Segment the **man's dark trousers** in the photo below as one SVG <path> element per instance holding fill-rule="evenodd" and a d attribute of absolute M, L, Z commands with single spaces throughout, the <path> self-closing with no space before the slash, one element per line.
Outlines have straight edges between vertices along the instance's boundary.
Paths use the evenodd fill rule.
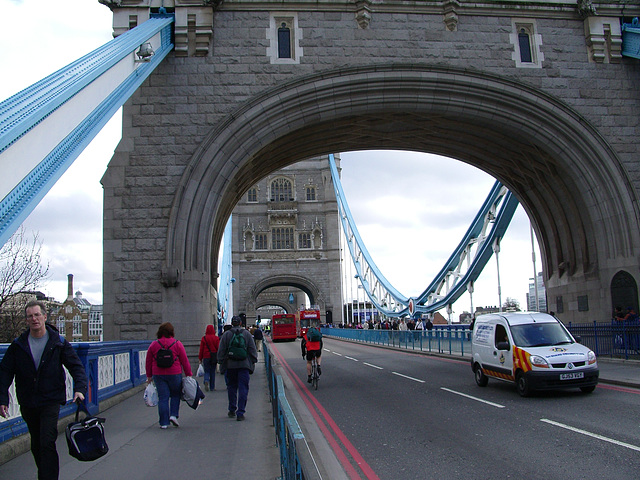
<path fill-rule="evenodd" d="M 31 449 L 38 471 L 38 480 L 57 480 L 59 473 L 59 459 L 56 448 L 56 441 L 58 434 L 58 421 L 60 406 L 56 404 L 33 408 L 21 407 L 21 412 L 23 419 L 27 425 L 31 436 Z"/>
<path fill-rule="evenodd" d="M 238 369 L 227 369 L 225 373 L 228 395 L 229 406 L 228 409 L 231 412 L 235 412 L 237 416 L 244 416 L 245 412 L 249 388 L 250 374 L 249 369 L 243 368 Z"/>

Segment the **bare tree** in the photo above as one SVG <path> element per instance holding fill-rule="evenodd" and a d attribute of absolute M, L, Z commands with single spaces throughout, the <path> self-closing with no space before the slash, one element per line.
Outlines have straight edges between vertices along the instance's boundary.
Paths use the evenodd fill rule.
<path fill-rule="evenodd" d="M 29 293 L 34 292 L 47 279 L 49 271 L 49 264 L 44 265 L 41 256 L 42 243 L 37 233 L 33 233 L 31 239 L 25 234 L 24 227 L 20 227 L 0 249 L 0 342 L 11 342 L 25 327 L 22 309 Z"/>
<path fill-rule="evenodd" d="M 507 297 L 504 304 L 503 305 L 503 310 L 506 311 L 521 311 L 519 302 L 515 299 L 510 297 Z"/>

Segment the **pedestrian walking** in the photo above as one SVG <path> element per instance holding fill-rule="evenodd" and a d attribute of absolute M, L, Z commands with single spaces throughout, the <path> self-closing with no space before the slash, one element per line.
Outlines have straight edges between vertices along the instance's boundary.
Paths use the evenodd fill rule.
<path fill-rule="evenodd" d="M 146 359 L 146 366 L 147 384 L 154 382 L 158 392 L 158 408 L 160 428 L 166 429 L 170 423 L 175 427 L 179 427 L 179 410 L 182 392 L 182 371 L 188 377 L 192 377 L 192 371 L 183 344 L 178 340 L 174 338 L 174 327 L 169 321 L 160 325 L 157 332 L 157 340 L 153 341 L 148 349 Z"/>
<path fill-rule="evenodd" d="M 242 325 L 241 318 L 235 315 L 232 319 L 232 328 L 223 334 L 218 351 L 218 362 L 220 366 L 220 372 L 224 374 L 228 393 L 228 416 L 242 422 L 245 418 L 246 406 L 248 397 L 250 376 L 253 372 L 257 361 L 257 351 L 253 337 Z"/>
<path fill-rule="evenodd" d="M 253 335 L 254 341 L 256 345 L 257 352 L 260 352 L 263 340 L 263 333 L 260 327 L 261 326 L 256 326 L 253 332 Z"/>
<path fill-rule="evenodd" d="M 10 344 L 0 364 L 0 416 L 7 418 L 9 401 L 8 390 L 15 377 L 16 392 L 22 418 L 27 425 L 31 438 L 31 451 L 37 467 L 39 480 L 57 480 L 59 476 L 59 459 L 56 447 L 60 406 L 66 404 L 66 376 L 62 366 L 66 367 L 74 381 L 74 390 L 73 401 L 83 401 L 87 391 L 87 378 L 84 366 L 70 343 L 52 326 L 47 324 L 46 306 L 41 301 L 30 301 L 25 307 L 25 315 L 28 329 Z"/>
<path fill-rule="evenodd" d="M 205 391 L 215 390 L 215 378 L 217 362 L 217 352 L 219 347 L 220 339 L 215 333 L 214 325 L 207 325 L 204 336 L 201 338 L 199 353 L 199 362 L 203 365 L 204 371 L 204 383 Z"/>

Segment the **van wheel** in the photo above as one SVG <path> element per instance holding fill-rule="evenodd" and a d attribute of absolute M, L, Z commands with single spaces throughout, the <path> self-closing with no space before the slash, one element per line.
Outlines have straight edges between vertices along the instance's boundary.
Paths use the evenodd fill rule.
<path fill-rule="evenodd" d="M 529 396 L 531 394 L 531 390 L 529 382 L 523 372 L 519 372 L 516 376 L 516 384 L 517 390 L 520 396 L 525 397 Z"/>
<path fill-rule="evenodd" d="M 593 386 L 590 386 L 586 387 L 580 387 L 580 390 L 584 393 L 592 393 L 595 389 L 597 387 Z"/>
<path fill-rule="evenodd" d="M 483 387 L 487 386 L 488 382 L 488 378 L 483 372 L 482 368 L 478 365 L 476 363 L 475 372 L 475 380 L 478 386 Z"/>

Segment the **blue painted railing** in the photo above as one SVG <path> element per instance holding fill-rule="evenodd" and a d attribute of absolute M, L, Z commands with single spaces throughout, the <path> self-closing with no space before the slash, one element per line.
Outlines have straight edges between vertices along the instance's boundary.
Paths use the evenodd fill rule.
<path fill-rule="evenodd" d="M 124 392 L 141 384 L 146 381 L 145 363 L 146 353 L 151 341 L 115 341 L 113 342 L 77 343 L 72 344 L 85 368 L 88 379 L 88 390 L 86 398 L 86 405 L 91 414 L 98 414 L 100 402 Z M 27 427 L 20 415 L 7 419 L 0 418 L 0 443 L 23 434 L 27 432 Z M 59 410 L 61 419 L 75 412 L 75 406 L 69 401 Z M 0 349 L 0 361 L 4 356 L 9 344 L 1 344 Z"/>
<path fill-rule="evenodd" d="M 346 339 L 361 342 L 419 351 L 445 353 L 452 355 L 461 355 L 470 354 L 470 340 L 468 324 L 457 325 L 434 326 L 432 330 L 408 330 L 404 331 L 396 330 L 373 329 L 321 328 L 323 335 Z"/>
<path fill-rule="evenodd" d="M 598 357 L 605 356 L 629 359 L 640 359 L 640 321 L 617 321 L 613 320 L 609 322 L 599 322 L 576 324 L 569 323 L 568 328 L 573 336 L 579 336 L 581 343 L 593 350 Z"/>

